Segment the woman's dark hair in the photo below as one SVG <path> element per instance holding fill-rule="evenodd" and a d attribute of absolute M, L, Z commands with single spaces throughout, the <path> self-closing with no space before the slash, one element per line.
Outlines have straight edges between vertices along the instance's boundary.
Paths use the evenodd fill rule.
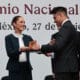
<path fill-rule="evenodd" d="M 11 24 L 12 26 L 14 22 L 15 24 L 17 21 L 21 16 L 16 16 L 14 17 L 13 18 Z"/>

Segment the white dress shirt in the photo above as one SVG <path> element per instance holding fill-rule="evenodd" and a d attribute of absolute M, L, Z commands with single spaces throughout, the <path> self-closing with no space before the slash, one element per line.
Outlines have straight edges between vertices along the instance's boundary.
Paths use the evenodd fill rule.
<path fill-rule="evenodd" d="M 19 48 L 25 47 L 24 46 L 23 37 L 22 33 L 21 35 L 19 34 L 13 33 L 14 36 L 18 38 L 19 44 Z M 25 52 L 21 52 L 21 54 L 19 56 L 19 62 L 26 62 L 27 60 L 26 53 Z"/>

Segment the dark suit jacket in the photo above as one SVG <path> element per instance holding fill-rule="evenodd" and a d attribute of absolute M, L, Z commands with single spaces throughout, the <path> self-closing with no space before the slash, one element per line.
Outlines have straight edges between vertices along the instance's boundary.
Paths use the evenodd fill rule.
<path fill-rule="evenodd" d="M 79 55 L 80 53 L 80 32 L 77 31 L 77 39 L 76 43 L 77 41 L 77 47 Z"/>
<path fill-rule="evenodd" d="M 42 44 L 41 50 L 43 53 L 52 52 L 56 53 L 55 54 L 54 57 L 55 61 L 54 64 L 55 62 L 54 68 L 54 72 L 77 72 L 78 70 L 78 63 L 77 52 L 75 44 L 76 31 L 74 27 L 70 21 L 68 21 L 64 23 L 61 29 L 60 29 L 58 34 L 56 38 L 56 43 L 54 45 L 50 46 L 49 44 L 43 45 Z"/>
<path fill-rule="evenodd" d="M 20 71 L 24 70 L 28 71 L 32 69 L 29 58 L 29 52 L 26 52 L 27 62 L 21 62 L 17 61 L 19 60 L 19 55 L 21 52 L 19 50 L 19 43 L 18 38 L 17 38 L 12 34 L 11 34 L 5 37 L 5 45 L 8 57 L 9 57 L 9 60 L 7 65 L 7 69 L 10 71 Z M 26 35 L 23 35 L 23 37 L 24 45 L 27 46 L 29 45 L 29 42 L 33 40 L 30 36 Z"/>
<path fill-rule="evenodd" d="M 53 58 L 51 58 L 52 70 L 53 74 L 54 72 L 54 71 L 55 59 Z M 52 34 L 51 39 L 52 41 L 52 39 L 56 39 L 58 35 L 58 32 L 54 34 Z M 55 54 L 55 53 L 54 52 L 54 54 Z"/>
<path fill-rule="evenodd" d="M 79 71 L 80 69 L 80 32 L 77 31 L 77 36 L 76 34 L 77 39 L 76 37 L 77 41 L 76 39 L 77 45 L 76 44 L 77 47 L 77 52 L 79 59 Z"/>

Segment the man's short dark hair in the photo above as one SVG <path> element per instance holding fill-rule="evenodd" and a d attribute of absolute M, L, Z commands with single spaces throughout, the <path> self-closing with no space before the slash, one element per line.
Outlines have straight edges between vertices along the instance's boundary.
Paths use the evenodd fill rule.
<path fill-rule="evenodd" d="M 63 7 L 54 7 L 50 12 L 50 14 L 56 14 L 58 12 L 64 12 L 67 16 L 67 8 Z"/>

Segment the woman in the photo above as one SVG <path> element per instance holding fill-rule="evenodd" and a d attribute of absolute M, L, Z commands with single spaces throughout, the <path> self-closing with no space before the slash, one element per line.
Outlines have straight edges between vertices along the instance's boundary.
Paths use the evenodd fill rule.
<path fill-rule="evenodd" d="M 22 31 L 26 30 L 25 29 L 25 21 L 23 17 L 21 16 L 15 16 L 12 20 L 12 25 L 14 29 L 14 33 L 10 34 L 5 37 L 5 43 L 7 54 L 9 58 L 9 60 L 7 66 L 7 70 L 9 70 L 9 80 L 32 80 L 32 68 L 30 62 L 29 56 L 29 52 L 28 48 L 30 40 L 31 41 L 33 41 L 32 37 L 24 34 L 22 34 Z"/>

